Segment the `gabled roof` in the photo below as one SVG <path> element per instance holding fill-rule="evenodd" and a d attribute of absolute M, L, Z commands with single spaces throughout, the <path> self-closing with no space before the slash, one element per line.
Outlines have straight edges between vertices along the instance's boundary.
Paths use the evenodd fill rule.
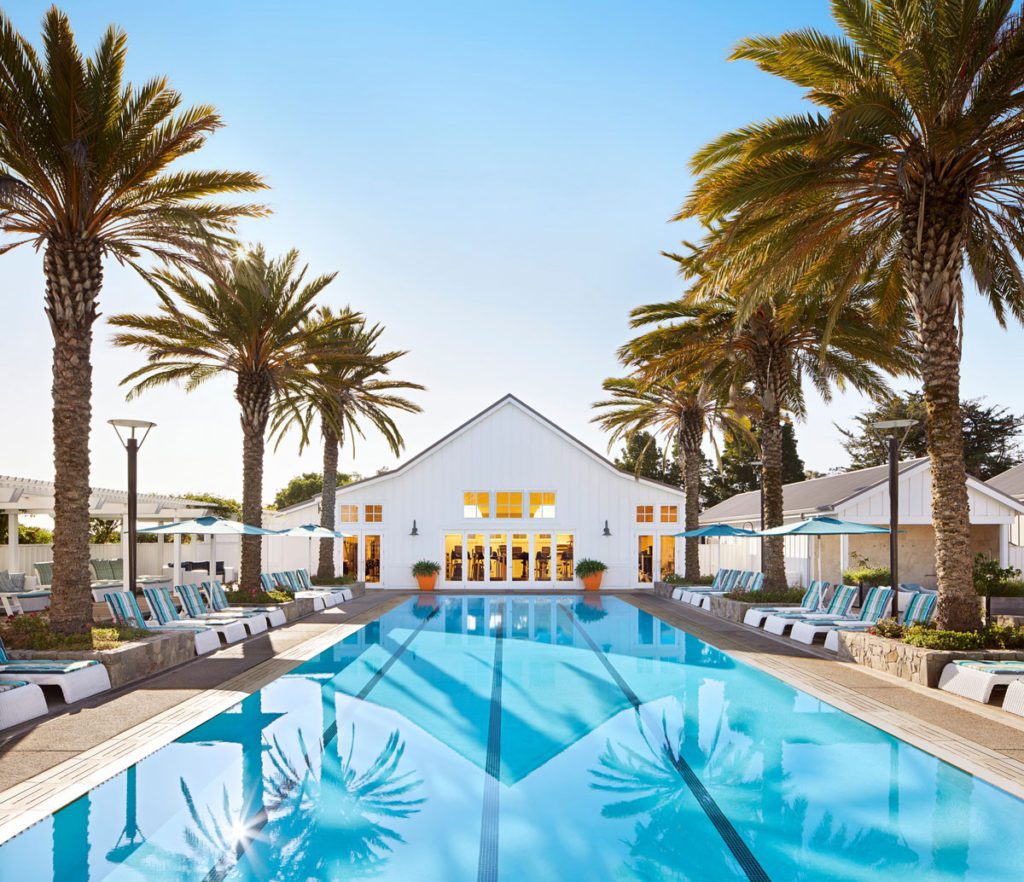
<path fill-rule="evenodd" d="M 1024 501 L 1024 462 L 991 478 L 986 482 L 987 486 L 1006 494 L 1020 501 Z"/>
<path fill-rule="evenodd" d="M 806 514 L 830 510 L 854 497 L 886 482 L 888 478 L 888 465 L 873 467 L 834 474 L 785 485 L 783 489 L 784 497 L 784 516 L 790 519 Z M 756 490 L 735 495 L 702 512 L 700 518 L 701 524 L 742 520 L 758 521 L 760 514 L 760 493 Z M 928 462 L 927 457 L 900 462 L 899 467 L 901 475 L 915 469 Z"/>
<path fill-rule="evenodd" d="M 634 481 L 682 494 L 683 490 L 678 486 L 644 477 L 636 477 L 619 469 L 611 460 L 594 450 L 548 418 L 509 393 L 475 415 L 431 445 L 392 470 L 346 484 L 338 488 L 339 495 L 355 487 L 360 487 L 387 480 L 402 474 L 466 432 L 502 407 L 511 404 L 549 430 L 555 432 L 568 442 L 622 479 Z M 292 507 L 308 506 L 312 500 L 307 500 Z"/>

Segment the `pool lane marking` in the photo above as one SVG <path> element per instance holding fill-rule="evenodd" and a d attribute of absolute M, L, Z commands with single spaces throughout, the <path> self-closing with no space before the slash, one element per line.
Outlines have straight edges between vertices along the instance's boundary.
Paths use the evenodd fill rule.
<path fill-rule="evenodd" d="M 481 818 L 481 832 L 477 882 L 497 882 L 498 874 L 501 742 L 502 687 L 503 671 L 503 636 L 505 616 L 505 602 L 501 600 L 499 617 L 494 636 L 495 643 L 487 742 L 487 748 Z"/>
<path fill-rule="evenodd" d="M 751 882 L 771 882 L 770 877 L 761 865 L 698 776 L 682 756 L 668 751 L 671 762 Z M 643 703 L 604 653 L 568 608 L 561 607 L 572 623 L 638 714 Z"/>

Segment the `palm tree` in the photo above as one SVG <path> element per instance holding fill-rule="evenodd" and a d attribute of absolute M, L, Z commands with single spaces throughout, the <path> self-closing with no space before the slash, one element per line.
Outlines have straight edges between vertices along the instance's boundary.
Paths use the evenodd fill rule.
<path fill-rule="evenodd" d="M 281 258 L 268 260 L 262 246 L 246 251 L 237 251 L 229 263 L 211 258 L 203 267 L 202 273 L 158 271 L 152 277 L 162 303 L 155 315 L 123 314 L 109 319 L 114 326 L 125 330 L 113 336 L 114 345 L 134 348 L 147 354 L 147 363 L 121 381 L 131 385 L 129 399 L 152 387 L 183 381 L 188 392 L 216 376 L 227 373 L 234 376 L 234 394 L 240 408 L 243 437 L 243 485 L 242 516 L 245 524 L 262 525 L 262 485 L 265 436 L 275 396 L 293 396 L 311 388 L 322 389 L 329 380 L 313 367 L 314 350 L 320 360 L 350 358 L 349 350 L 326 343 L 324 338 L 337 327 L 357 321 L 351 313 L 321 324 L 308 322 L 315 309 L 314 298 L 335 278 L 331 273 L 306 281 L 307 268 L 298 269 L 299 254 L 294 249 Z M 240 580 L 243 590 L 256 591 L 259 586 L 261 537 L 243 536 Z"/>
<path fill-rule="evenodd" d="M 964 303 L 962 278 L 965 259 L 977 285 L 1003 324 L 1007 312 L 1024 317 L 1024 281 L 1017 263 L 1024 251 L 1024 121 L 1019 104 L 1024 77 L 1024 28 L 1011 0 L 833 0 L 832 11 L 843 33 L 837 37 L 810 29 L 742 41 L 733 54 L 800 86 L 820 112 L 771 119 L 723 135 L 698 153 L 692 163 L 700 179 L 679 217 L 731 218 L 731 234 L 722 245 L 735 272 L 736 291 L 747 278 L 787 264 L 808 262 L 846 279 L 832 294 L 833 308 L 864 278 L 875 279 L 889 303 L 903 300 L 911 307 L 919 344 L 932 474 L 932 512 L 940 601 L 937 613 L 938 626 L 965 629 L 979 626 L 979 610 L 972 582 L 972 564 L 959 392 Z"/>
<path fill-rule="evenodd" d="M 748 317 L 738 299 L 722 294 L 699 301 L 685 299 L 639 307 L 633 311 L 633 327 L 659 326 L 628 343 L 620 355 L 640 365 L 640 373 L 655 377 L 669 375 L 701 382 L 722 398 L 751 401 L 761 452 L 766 527 L 779 526 L 783 523 L 782 423 L 785 416 L 801 417 L 804 413 L 803 378 L 809 378 L 821 396 L 828 401 L 834 384 L 879 396 L 886 387 L 876 365 L 891 373 L 908 373 L 912 363 L 910 352 L 893 331 L 869 320 L 870 307 L 861 301 L 847 301 L 839 315 L 833 318 L 823 300 L 777 294 L 771 299 L 759 302 Z M 765 540 L 762 566 L 769 591 L 786 587 L 783 539 L 775 536 Z"/>
<path fill-rule="evenodd" d="M 262 180 L 253 173 L 220 171 L 168 171 L 177 158 L 198 151 L 222 120 L 207 104 L 183 109 L 181 97 L 161 76 L 136 87 L 124 81 L 127 38 L 123 31 L 109 27 L 91 58 L 83 58 L 66 15 L 52 7 L 43 18 L 43 57 L 14 28 L 9 18 L 0 12 L 0 230 L 18 238 L 0 249 L 1 253 L 28 242 L 44 251 L 45 307 L 53 336 L 54 559 L 50 624 L 57 631 L 72 632 L 84 629 L 91 619 L 89 560 L 89 442 L 91 411 L 91 346 L 103 277 L 103 257 L 111 256 L 136 268 L 144 253 L 163 259 L 187 258 L 201 241 L 231 230 L 235 218 L 263 213 L 261 207 L 219 204 L 207 200 L 222 194 L 262 189 Z"/>
<path fill-rule="evenodd" d="M 716 429 L 735 435 L 747 433 L 743 423 L 725 396 L 718 394 L 722 391 L 697 380 L 657 375 L 650 382 L 633 375 L 622 378 L 608 378 L 602 386 L 612 397 L 592 405 L 605 411 L 592 419 L 610 433 L 609 448 L 621 439 L 629 440 L 641 432 L 648 432 L 650 439 L 642 454 L 656 444 L 660 435 L 675 443 L 685 494 L 685 530 L 693 530 L 699 526 L 701 445 L 706 433 L 714 441 Z M 685 547 L 685 579 L 694 581 L 700 578 L 698 539 L 688 538 Z"/>
<path fill-rule="evenodd" d="M 331 379 L 327 399 L 322 397 L 318 388 L 306 387 L 296 395 L 279 398 L 273 425 L 279 443 L 290 428 L 296 426 L 301 430 L 300 453 L 310 441 L 313 421 L 319 417 L 323 447 L 323 470 L 320 525 L 335 530 L 338 450 L 349 439 L 354 446 L 356 437 L 364 437 L 362 422 L 370 423 L 383 437 L 396 457 L 404 446 L 404 440 L 393 417 L 392 412 L 420 413 L 421 407 L 396 393 L 400 390 L 423 390 L 420 384 L 388 378 L 391 364 L 407 352 L 403 351 L 376 352 L 376 347 L 384 328 L 378 324 L 368 326 L 362 316 L 346 308 L 336 314 L 328 307 L 321 307 L 307 323 L 327 329 L 329 347 L 323 350 L 325 358 L 318 357 L 316 348 L 313 352 L 313 366 Z M 320 544 L 317 577 L 326 580 L 334 578 L 334 539 L 321 539 Z M 341 363 L 332 353 L 338 348 L 351 351 L 353 359 Z"/>

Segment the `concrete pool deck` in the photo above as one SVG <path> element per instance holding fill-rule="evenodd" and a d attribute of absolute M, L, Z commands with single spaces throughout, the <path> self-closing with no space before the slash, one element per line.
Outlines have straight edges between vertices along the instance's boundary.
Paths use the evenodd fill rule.
<path fill-rule="evenodd" d="M 414 594 L 403 591 L 372 591 L 355 600 L 260 635 L 118 691 L 98 696 L 0 734 L 0 843 L 18 833 L 352 633 Z M 697 609 L 645 592 L 608 592 L 601 595 L 618 597 L 776 677 L 1017 796 L 1024 799 L 1024 719 L 886 675 L 835 660 L 830 654 L 719 619 Z"/>

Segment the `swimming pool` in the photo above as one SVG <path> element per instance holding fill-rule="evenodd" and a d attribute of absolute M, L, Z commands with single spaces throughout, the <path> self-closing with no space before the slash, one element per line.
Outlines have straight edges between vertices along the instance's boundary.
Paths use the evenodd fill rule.
<path fill-rule="evenodd" d="M 904 874 L 922 880 L 1007 880 L 1024 873 L 1024 850 L 1009 833 L 1024 823 L 1023 802 L 749 666 L 617 598 L 454 596 L 410 600 L 0 847 L 0 880 L 75 882 L 146 880 L 232 882 L 373 879 L 408 882 L 615 880 L 692 882 L 891 879 Z"/>

